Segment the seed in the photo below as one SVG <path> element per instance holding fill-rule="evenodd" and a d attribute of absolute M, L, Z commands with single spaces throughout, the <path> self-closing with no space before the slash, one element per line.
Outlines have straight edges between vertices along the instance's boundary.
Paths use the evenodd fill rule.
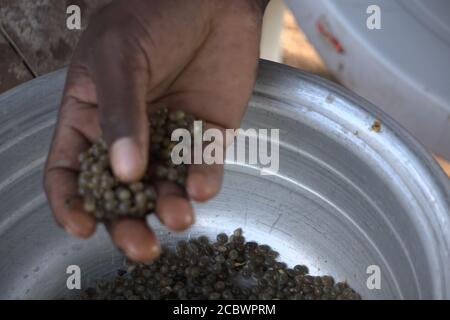
<path fill-rule="evenodd" d="M 132 192 L 136 193 L 144 190 L 144 184 L 141 182 L 134 182 L 136 183 L 132 183 L 129 187 Z"/>
<path fill-rule="evenodd" d="M 156 199 L 156 192 L 154 188 L 155 187 L 150 186 L 146 188 L 144 192 L 146 196 L 149 199 L 147 200 L 152 200 Z"/>
<path fill-rule="evenodd" d="M 312 293 L 313 291 L 313 287 L 310 285 L 304 285 L 302 288 L 303 293 L 308 294 L 308 293 Z"/>
<path fill-rule="evenodd" d="M 245 278 L 250 278 L 251 276 L 251 272 L 249 268 L 248 267 L 244 267 L 241 271 L 241 275 Z"/>
<path fill-rule="evenodd" d="M 313 284 L 314 282 L 314 277 L 309 275 L 305 275 L 303 278 L 303 282 L 306 284 Z"/>
<path fill-rule="evenodd" d="M 103 169 L 102 165 L 98 163 L 93 163 L 95 164 L 92 164 L 91 168 L 91 172 L 95 174 L 99 174 L 102 173 Z"/>
<path fill-rule="evenodd" d="M 314 300 L 315 298 L 313 294 L 311 293 L 309 293 L 304 296 L 304 300 Z"/>
<path fill-rule="evenodd" d="M 278 275 L 278 282 L 283 285 L 284 285 L 288 282 L 289 278 L 286 273 L 283 272 Z"/>
<path fill-rule="evenodd" d="M 212 291 L 213 290 L 211 286 L 207 285 L 203 287 L 202 288 L 202 294 L 207 297 L 209 296 L 209 295 Z"/>
<path fill-rule="evenodd" d="M 226 259 L 225 258 L 223 255 L 217 255 L 215 259 L 217 263 L 224 263 Z"/>
<path fill-rule="evenodd" d="M 170 286 L 166 286 L 168 287 L 165 287 L 160 290 L 161 296 L 166 296 L 170 294 L 171 292 L 172 294 L 172 288 Z"/>
<path fill-rule="evenodd" d="M 119 203 L 118 208 L 119 213 L 124 214 L 128 213 L 129 209 L 130 211 L 131 205 L 129 201 L 123 201 Z"/>
<path fill-rule="evenodd" d="M 166 178 L 168 173 L 168 169 L 164 166 L 160 165 L 158 167 L 157 165 L 156 172 L 156 176 L 159 178 Z"/>
<path fill-rule="evenodd" d="M 267 254 L 270 258 L 276 259 L 279 255 L 279 253 L 278 252 L 273 250 L 269 250 Z"/>
<path fill-rule="evenodd" d="M 222 281 L 218 281 L 214 286 L 214 287 L 217 291 L 221 291 L 225 289 L 225 283 Z"/>
<path fill-rule="evenodd" d="M 215 273 L 220 273 L 222 270 L 223 269 L 221 264 L 220 263 L 216 263 L 212 265 L 211 271 Z"/>
<path fill-rule="evenodd" d="M 165 277 L 161 279 L 160 284 L 162 287 L 166 287 L 172 285 L 173 281 L 172 279 L 168 277 Z"/>
<path fill-rule="evenodd" d="M 221 294 L 217 292 L 213 292 L 209 294 L 208 299 L 211 300 L 219 300 L 221 296 Z"/>
<path fill-rule="evenodd" d="M 176 169 L 174 168 L 169 168 L 167 171 L 167 179 L 170 181 L 176 181 L 178 177 L 178 173 Z"/>
<path fill-rule="evenodd" d="M 198 264 L 201 267 L 206 267 L 209 263 L 210 260 L 208 256 L 202 256 L 199 261 Z"/>
<path fill-rule="evenodd" d="M 108 189 L 109 190 L 105 190 L 104 194 L 103 192 L 103 197 L 105 200 L 106 201 L 110 201 L 114 199 L 115 198 L 115 194 L 112 190 Z"/>
<path fill-rule="evenodd" d="M 313 292 L 316 297 L 320 297 L 321 296 L 323 292 L 321 288 L 319 287 L 314 287 L 314 291 Z"/>
<path fill-rule="evenodd" d="M 342 282 L 338 282 L 340 283 L 335 284 L 335 290 L 338 292 L 342 292 L 348 287 L 346 283 Z"/>
<path fill-rule="evenodd" d="M 103 172 L 105 169 L 105 168 L 109 167 L 109 157 L 107 153 L 100 155 L 98 159 L 98 163 L 101 167 Z"/>
<path fill-rule="evenodd" d="M 150 264 L 134 263 L 128 266 L 128 275 L 124 271 L 113 280 L 97 284 L 95 291 L 86 289 L 79 297 L 83 299 L 161 299 L 267 299 L 322 300 L 352 300 L 361 299 L 361 296 L 352 289 L 345 283 L 338 283 L 334 285 L 334 279 L 330 276 L 315 277 L 304 273 L 306 267 L 302 266 L 292 270 L 274 257 L 269 246 L 261 245 L 251 242 L 244 243 L 228 242 L 228 237 L 221 234 L 216 236 L 217 242 L 210 244 L 207 237 L 192 238 L 187 242 L 183 240 L 176 243 L 176 251 L 163 247 L 161 257 Z M 129 204 L 129 201 L 120 201 L 119 207 L 123 204 Z M 233 234 L 233 237 L 243 238 L 242 234 Z M 268 261 L 271 266 L 267 268 Z M 240 282 L 243 278 L 248 280 Z"/>
<path fill-rule="evenodd" d="M 104 207 L 106 211 L 111 212 L 115 211 L 117 207 L 117 201 L 113 199 L 111 200 L 109 200 L 105 202 Z"/>
<path fill-rule="evenodd" d="M 234 230 L 233 235 L 235 237 L 241 237 L 243 233 L 241 228 L 237 228 L 239 229 Z"/>
<path fill-rule="evenodd" d="M 241 236 L 239 236 L 231 235 L 229 239 L 234 245 L 241 244 L 245 242 L 245 238 Z"/>
<path fill-rule="evenodd" d="M 147 203 L 147 197 L 144 192 L 143 193 L 142 191 L 135 194 L 134 199 L 135 203 L 138 208 L 145 208 Z"/>
<path fill-rule="evenodd" d="M 131 197 L 131 192 L 127 189 L 123 187 L 119 188 L 118 188 L 116 192 L 117 198 L 122 201 L 126 201 L 130 199 Z"/>
<path fill-rule="evenodd" d="M 146 202 L 150 202 L 156 199 L 156 193 L 150 181 L 150 175 L 145 175 L 141 181 L 136 182 L 129 184 L 122 184 L 113 174 L 110 168 L 108 153 L 108 147 L 103 139 L 100 139 L 87 150 L 79 155 L 80 169 L 80 173 L 78 181 L 79 185 L 79 193 L 83 198 L 88 197 L 93 197 L 97 198 L 96 206 L 100 209 L 107 211 L 105 215 L 108 219 L 116 217 L 118 212 L 110 212 L 105 209 L 107 201 L 112 200 L 111 192 L 107 192 L 104 196 L 106 189 L 116 193 L 116 197 L 121 201 L 131 201 L 131 206 L 126 214 L 132 216 L 144 216 L 148 213 L 152 212 L 154 203 L 146 203 L 147 209 L 143 204 L 143 198 L 141 194 L 135 199 L 136 193 L 144 191 L 148 198 Z M 171 150 L 176 145 L 170 140 L 172 130 L 180 126 L 190 126 L 195 118 L 186 114 L 182 111 L 174 111 L 169 113 L 167 109 L 163 109 L 154 113 L 150 118 L 150 124 L 152 128 L 151 151 L 149 156 L 151 161 L 160 160 L 165 160 L 159 164 L 156 173 L 160 179 L 172 181 L 184 187 L 186 179 L 186 165 L 174 166 L 170 159 Z M 89 206 L 92 212 L 92 206 Z M 139 201 L 139 205 L 135 204 Z"/>
<path fill-rule="evenodd" d="M 222 292 L 222 298 L 226 300 L 230 300 L 234 299 L 234 297 L 233 293 L 229 290 L 226 290 Z"/>
<path fill-rule="evenodd" d="M 89 150 L 88 152 L 91 156 L 96 157 L 98 157 L 99 156 L 101 152 L 99 147 L 98 144 L 94 144 Z"/>
<path fill-rule="evenodd" d="M 173 121 L 177 121 L 182 119 L 186 116 L 185 115 L 184 111 L 180 110 L 173 112 L 169 115 L 169 119 Z"/>
<path fill-rule="evenodd" d="M 226 253 L 228 250 L 228 249 L 225 245 L 221 245 L 217 247 L 217 251 L 222 253 Z"/>
<path fill-rule="evenodd" d="M 95 200 L 91 198 L 85 198 L 83 205 L 84 210 L 87 212 L 94 212 L 96 208 Z"/>
<path fill-rule="evenodd" d="M 321 279 L 321 283 L 326 287 L 333 287 L 334 283 L 334 279 L 330 276 L 322 276 Z"/>
<path fill-rule="evenodd" d="M 235 260 L 237 259 L 239 255 L 237 251 L 233 249 L 233 250 L 230 251 L 228 256 L 231 260 Z"/>
<path fill-rule="evenodd" d="M 260 294 L 259 297 L 260 300 L 271 300 L 273 297 L 273 295 L 269 293 L 265 292 L 264 292 Z"/>
<path fill-rule="evenodd" d="M 101 188 L 106 189 L 111 189 L 114 185 L 114 178 L 107 174 L 103 174 L 101 178 L 101 180 L 100 184 Z"/>
<path fill-rule="evenodd" d="M 305 274 L 309 273 L 309 271 L 307 267 L 303 265 L 297 265 L 293 267 L 294 271 L 299 272 L 297 273 Z"/>
<path fill-rule="evenodd" d="M 200 269 L 197 267 L 193 267 L 191 270 L 191 276 L 195 278 L 196 277 L 198 277 L 200 273 Z"/>
<path fill-rule="evenodd" d="M 304 298 L 302 294 L 300 293 L 298 293 L 294 295 L 292 299 L 295 300 L 303 300 Z"/>
<path fill-rule="evenodd" d="M 205 236 L 200 236 L 198 239 L 198 241 L 202 244 L 206 245 L 209 244 L 209 238 Z"/>
<path fill-rule="evenodd" d="M 93 189 L 97 188 L 100 184 L 101 180 L 99 179 L 101 179 L 99 175 L 98 174 L 94 174 L 91 178 L 90 181 L 91 189 Z"/>
<path fill-rule="evenodd" d="M 101 138 L 98 140 L 98 144 L 99 148 L 103 151 L 106 151 L 107 149 L 107 144 L 105 140 Z"/>
<path fill-rule="evenodd" d="M 252 252 L 253 252 L 257 249 L 258 245 L 256 242 L 251 242 L 253 241 L 245 243 L 245 251 L 249 253 Z"/>
<path fill-rule="evenodd" d="M 81 175 L 80 174 L 78 181 L 79 188 L 84 191 L 84 190 L 87 186 L 89 182 L 90 178 L 85 177 Z"/>

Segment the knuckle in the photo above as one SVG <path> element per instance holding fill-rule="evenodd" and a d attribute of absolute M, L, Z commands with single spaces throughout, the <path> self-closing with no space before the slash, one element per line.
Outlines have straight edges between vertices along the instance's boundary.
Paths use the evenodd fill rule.
<path fill-rule="evenodd" d="M 100 122 L 100 126 L 103 132 L 107 134 L 109 133 L 109 130 L 114 130 L 118 129 L 120 125 L 124 126 L 123 122 L 122 113 L 120 112 L 114 112 L 115 110 L 113 109 L 111 110 L 107 110 L 103 112 L 101 112 Z"/>
<path fill-rule="evenodd" d="M 96 38 L 91 51 L 97 54 L 107 54 L 110 52 L 116 52 L 122 50 L 125 46 L 125 35 L 122 34 L 121 30 L 116 27 L 104 27 L 96 34 Z"/>

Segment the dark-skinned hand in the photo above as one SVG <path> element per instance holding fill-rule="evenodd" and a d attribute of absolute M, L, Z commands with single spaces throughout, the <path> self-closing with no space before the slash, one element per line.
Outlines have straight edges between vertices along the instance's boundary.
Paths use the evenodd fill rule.
<path fill-rule="evenodd" d="M 257 67 L 261 26 L 265 0 L 116 0 L 93 16 L 76 49 L 69 68 L 55 131 L 45 170 L 44 185 L 51 208 L 57 221 L 70 234 L 83 238 L 91 236 L 96 228 L 96 219 L 82 209 L 82 200 L 77 194 L 77 179 L 79 168 L 78 156 L 102 135 L 108 144 L 113 172 L 123 183 L 140 180 L 147 168 L 150 139 L 148 113 L 164 106 L 170 109 L 182 109 L 205 121 L 206 126 L 222 129 L 238 127 L 251 94 Z M 190 165 L 185 191 L 171 183 L 160 183 L 157 187 L 156 215 L 170 230 L 184 230 L 194 222 L 194 213 L 189 200 L 206 201 L 219 193 L 223 174 L 223 165 L 205 165 Z M 123 219 L 105 224 L 113 241 L 132 261 L 151 261 L 160 254 L 160 245 L 145 220 Z"/>

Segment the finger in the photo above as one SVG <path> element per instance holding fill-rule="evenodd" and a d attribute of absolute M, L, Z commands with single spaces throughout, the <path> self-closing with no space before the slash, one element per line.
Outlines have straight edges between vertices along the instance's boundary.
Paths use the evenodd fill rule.
<path fill-rule="evenodd" d="M 159 256 L 161 251 L 160 245 L 154 233 L 148 226 L 144 220 L 132 219 L 123 219 L 119 220 L 116 220 L 106 223 L 107 228 L 110 233 L 112 239 L 119 248 L 123 250 L 129 259 L 138 262 L 151 262 Z"/>
<path fill-rule="evenodd" d="M 92 235 L 96 228 L 96 221 L 91 215 L 83 210 L 82 202 L 80 198 L 77 194 L 77 176 L 75 172 L 62 168 L 58 168 L 47 171 L 46 176 L 46 191 L 48 199 L 56 221 L 71 235 L 81 238 L 86 238 Z"/>
<path fill-rule="evenodd" d="M 189 169 L 186 188 L 189 195 L 193 200 L 203 202 L 208 200 L 212 198 L 218 194 L 221 188 L 222 182 L 223 180 L 224 168 L 223 164 L 192 164 Z"/>
<path fill-rule="evenodd" d="M 170 229 L 176 231 L 185 230 L 194 223 L 194 214 L 193 209 L 185 193 L 181 187 L 171 182 L 157 182 L 157 192 L 158 196 L 156 206 L 156 213 L 161 222 L 166 225 Z"/>
<path fill-rule="evenodd" d="M 122 182 L 130 182 L 137 181 L 144 175 L 147 165 L 149 138 L 149 129 L 146 108 L 146 94 L 148 79 L 147 63 L 144 56 L 133 49 L 127 47 L 124 39 L 119 35 L 101 37 L 93 52 L 91 71 L 96 87 L 101 126 L 105 139 L 110 147 L 110 156 L 113 172 Z"/>
<path fill-rule="evenodd" d="M 81 130 L 72 126 L 71 122 L 67 122 L 67 118 L 79 124 L 76 120 L 93 119 L 95 111 L 91 106 L 79 102 L 71 98 L 67 98 L 63 100 L 57 126 L 45 167 L 44 180 L 44 187 L 51 208 L 58 223 L 67 230 L 70 234 L 84 238 L 90 236 L 95 230 L 96 223 L 94 218 L 89 214 L 83 211 L 81 201 L 78 196 L 77 173 L 79 168 L 78 155 L 89 147 L 90 143 L 89 139 L 95 139 L 95 136 L 99 134 L 99 128 L 94 125 L 89 126 L 89 134 L 91 138 L 83 135 Z"/>
<path fill-rule="evenodd" d="M 191 164 L 189 167 L 186 187 L 188 195 L 194 200 L 202 202 L 206 201 L 217 195 L 220 190 L 222 183 L 224 171 L 224 165 L 227 144 L 230 144 L 233 140 L 234 136 L 232 135 L 227 136 L 227 132 L 219 126 L 214 125 L 210 123 L 204 122 L 203 125 L 203 139 L 205 142 L 202 147 L 202 164 Z"/>

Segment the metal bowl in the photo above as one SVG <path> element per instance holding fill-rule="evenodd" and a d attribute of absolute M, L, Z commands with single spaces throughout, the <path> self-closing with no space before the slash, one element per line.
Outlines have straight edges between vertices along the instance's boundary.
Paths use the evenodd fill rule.
<path fill-rule="evenodd" d="M 277 64 L 262 61 L 254 94 L 243 123 L 243 128 L 280 128 L 280 169 L 276 175 L 261 175 L 259 167 L 231 161 L 227 163 L 223 189 L 219 196 L 206 204 L 196 205 L 197 219 L 195 226 L 181 234 L 170 233 L 153 218 L 149 219 L 163 243 L 170 244 L 178 239 L 203 234 L 213 236 L 219 232 L 229 232 L 238 227 L 243 227 L 246 238 L 269 244 L 281 253 L 281 259 L 291 265 L 301 263 L 309 266 L 312 274 L 332 274 L 338 281 L 346 280 L 367 299 L 394 298 L 450 298 L 450 196 L 448 179 L 430 156 L 401 128 L 378 109 L 343 89 L 317 77 Z M 73 239 L 57 227 L 52 218 L 42 188 L 42 169 L 47 152 L 65 76 L 63 70 L 36 79 L 0 96 L 0 299 L 55 298 L 75 294 L 66 288 L 67 267 L 74 264 L 80 266 L 83 288 L 98 279 L 110 276 L 123 264 L 124 258 L 112 245 L 102 226 L 90 240 Z M 381 289 L 371 289 L 367 285 L 369 275 L 368 266 L 379 266 L 381 274 Z M 381 131 L 371 129 L 375 119 L 381 120 Z"/>

